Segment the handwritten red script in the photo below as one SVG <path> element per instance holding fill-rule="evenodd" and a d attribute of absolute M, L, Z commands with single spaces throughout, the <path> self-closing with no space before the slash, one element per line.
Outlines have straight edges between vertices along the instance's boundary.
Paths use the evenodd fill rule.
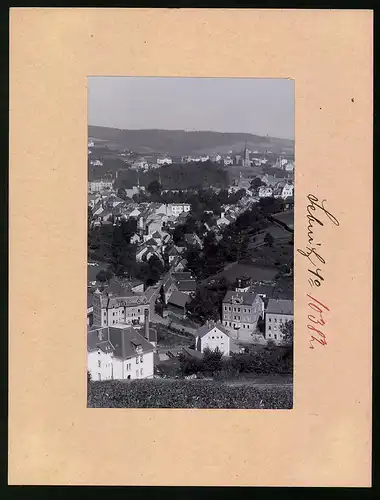
<path fill-rule="evenodd" d="M 323 218 L 327 219 L 336 226 L 340 225 L 336 217 L 325 208 L 326 200 L 320 201 L 315 195 L 309 194 L 307 197 L 309 203 L 307 206 L 307 213 L 306 217 L 308 221 L 307 231 L 308 245 L 303 249 L 297 249 L 298 253 L 307 259 L 309 267 L 308 272 L 309 277 L 308 282 L 311 288 L 320 288 L 325 280 L 323 269 L 326 262 L 321 253 L 322 243 L 320 238 L 315 235 L 315 229 L 319 226 L 324 227 Z M 327 305 L 313 295 L 307 294 L 309 301 L 308 306 L 312 313 L 308 314 L 308 321 L 307 328 L 311 330 L 309 342 L 309 347 L 313 350 L 315 342 L 323 346 L 327 345 L 326 335 L 323 329 L 327 322 L 323 315 L 330 310 Z"/>

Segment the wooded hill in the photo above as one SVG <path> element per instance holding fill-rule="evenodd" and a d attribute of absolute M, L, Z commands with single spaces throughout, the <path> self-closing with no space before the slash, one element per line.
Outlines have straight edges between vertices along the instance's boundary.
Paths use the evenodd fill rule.
<path fill-rule="evenodd" d="M 156 129 L 136 130 L 128 130 L 88 125 L 88 136 L 92 138 L 102 140 L 124 149 L 128 149 L 141 154 L 167 154 L 171 155 L 206 154 L 212 154 L 217 151 L 222 154 L 227 154 L 231 151 L 240 153 L 247 142 L 248 149 L 269 150 L 275 152 L 292 152 L 294 148 L 294 141 L 286 139 L 259 136 L 247 133 L 226 133 L 207 131 L 161 130 Z"/>

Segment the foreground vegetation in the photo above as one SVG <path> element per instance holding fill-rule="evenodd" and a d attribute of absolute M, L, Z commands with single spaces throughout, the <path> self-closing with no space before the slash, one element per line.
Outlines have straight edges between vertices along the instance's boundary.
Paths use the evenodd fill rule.
<path fill-rule="evenodd" d="M 230 386 L 220 382 L 204 380 L 151 380 L 120 381 L 90 382 L 88 388 L 88 407 L 93 408 L 195 408 L 244 409 L 291 409 L 293 405 L 293 395 L 292 386 L 287 385 L 281 386 L 263 387 L 248 385 Z"/>

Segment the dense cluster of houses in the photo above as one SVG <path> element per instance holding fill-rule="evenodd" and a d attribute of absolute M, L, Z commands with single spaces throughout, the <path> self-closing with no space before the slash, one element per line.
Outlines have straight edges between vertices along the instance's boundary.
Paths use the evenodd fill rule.
<path fill-rule="evenodd" d="M 201 249 L 203 245 L 202 239 L 195 233 L 184 234 L 183 242 L 174 244 L 172 234 L 175 227 L 184 223 L 191 212 L 191 206 L 187 203 L 167 203 L 151 202 L 137 203 L 132 200 L 121 199 L 113 190 L 108 189 L 100 193 L 89 192 L 88 203 L 92 211 L 92 225 L 97 226 L 108 224 L 116 224 L 123 220 L 136 219 L 136 232 L 131 239 L 131 243 L 137 244 L 136 257 L 136 262 L 148 261 L 154 254 L 163 262 L 167 258 L 171 266 L 178 265 L 177 271 L 183 269 L 183 255 L 187 247 L 191 245 Z M 237 204 L 223 205 L 221 215 L 209 211 L 210 218 L 203 226 L 206 233 L 212 230 L 219 240 L 224 227 L 234 222 L 240 213 L 248 208 L 255 200 L 247 193 Z"/>
<path fill-rule="evenodd" d="M 155 362 L 159 359 L 157 348 L 157 334 L 151 322 L 153 290 L 144 288 L 144 282 L 113 278 L 106 286 L 95 288 L 88 309 L 88 331 L 87 335 L 88 369 L 93 380 L 153 378 Z M 135 202 L 132 197 L 145 189 L 139 185 L 126 189 L 126 198 L 120 198 L 115 191 L 113 181 L 108 179 L 99 179 L 88 182 L 88 204 L 91 209 L 93 225 L 116 224 L 123 220 L 135 219 L 137 228 L 130 241 L 136 244 L 136 262 L 147 262 L 153 256 L 169 263 L 170 272 L 161 279 L 162 295 L 166 313 L 181 318 L 186 318 L 188 305 L 196 291 L 196 281 L 193 275 L 186 270 L 185 249 L 190 245 L 202 250 L 203 240 L 195 233 L 185 234 L 181 243 L 173 241 L 173 228 L 184 223 L 191 212 L 190 203 Z M 207 348 L 218 349 L 227 357 L 237 346 L 246 342 L 272 340 L 276 343 L 284 342 L 283 325 L 293 318 L 293 301 L 274 297 L 272 284 L 258 283 L 242 278 L 226 294 L 223 301 L 220 321 L 206 323 L 197 330 L 194 337 L 194 348 L 181 348 L 180 352 L 189 356 L 201 357 Z M 226 165 L 255 166 L 262 185 L 255 189 L 251 187 L 251 179 L 240 177 L 228 190 L 231 194 L 244 188 L 245 194 L 236 205 L 223 205 L 221 215 L 210 212 L 210 218 L 203 226 L 206 232 L 213 231 L 218 240 L 222 237 L 223 229 L 260 198 L 275 197 L 290 200 L 294 195 L 294 163 L 286 158 L 278 158 L 273 172 L 260 172 L 267 162 L 265 155 L 245 149 L 242 155 L 209 155 L 189 156 L 176 159 L 167 155 L 131 159 L 131 153 L 123 154 L 133 170 L 144 170 L 161 167 L 179 161 L 188 163 L 212 161 Z M 91 160 L 93 166 L 101 164 L 101 160 Z M 88 144 L 89 150 L 95 146 L 91 139 Z"/>
<path fill-rule="evenodd" d="M 140 290 L 136 291 L 131 287 L 124 287 L 119 283 L 112 283 L 102 291 L 97 290 L 94 294 L 94 320 L 87 333 L 88 367 L 92 380 L 129 379 L 138 379 L 153 378 L 155 363 L 183 354 L 188 357 L 201 358 L 206 349 L 218 350 L 225 356 L 241 351 L 241 343 L 252 341 L 252 337 L 261 337 L 263 342 L 270 340 L 278 344 L 284 343 L 283 325 L 288 321 L 293 320 L 293 300 L 287 300 L 270 298 L 270 286 L 251 285 L 242 278 L 233 290 L 228 291 L 223 301 L 221 321 L 208 321 L 195 332 L 193 348 L 183 347 L 172 349 L 159 353 L 157 342 L 157 332 L 150 324 L 150 311 L 148 294 Z M 166 278 L 163 284 L 165 300 L 168 306 L 173 305 L 177 307 L 177 295 L 190 299 L 195 290 L 195 281 L 190 273 L 174 273 Z M 258 329 L 259 320 L 264 324 L 264 330 L 259 334 Z M 178 315 L 178 310 L 173 311 Z"/>

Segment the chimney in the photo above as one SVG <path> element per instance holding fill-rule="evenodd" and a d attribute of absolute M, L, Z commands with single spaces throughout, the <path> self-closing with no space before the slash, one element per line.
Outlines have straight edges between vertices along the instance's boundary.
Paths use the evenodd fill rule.
<path fill-rule="evenodd" d="M 144 336 L 149 342 L 149 309 L 145 309 L 144 312 Z"/>

